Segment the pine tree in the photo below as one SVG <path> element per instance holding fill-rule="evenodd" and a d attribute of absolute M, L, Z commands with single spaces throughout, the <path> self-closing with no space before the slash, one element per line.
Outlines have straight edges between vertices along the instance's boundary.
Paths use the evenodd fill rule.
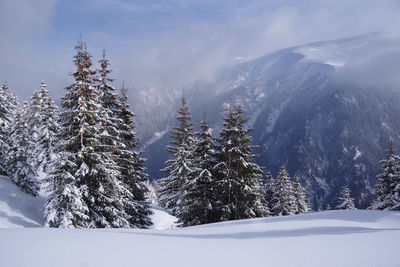
<path fill-rule="evenodd" d="M 261 182 L 263 171 L 254 161 L 257 156 L 251 153 L 255 146 L 250 146 L 251 138 L 249 134 L 253 129 L 245 129 L 245 124 L 248 120 L 244 118 L 244 111 L 239 104 L 234 110 L 229 104 L 227 107 L 227 113 L 219 139 L 217 139 L 216 156 L 217 163 L 214 168 L 215 173 L 218 185 L 218 200 L 219 220 L 232 220 L 259 217 L 264 216 L 265 212 L 262 202 Z"/>
<path fill-rule="evenodd" d="M 170 135 L 172 139 L 169 146 L 166 147 L 167 151 L 173 154 L 173 158 L 166 162 L 167 165 L 164 171 L 169 172 L 169 176 L 160 180 L 159 184 L 160 188 L 159 197 L 159 204 L 164 207 L 172 210 L 175 215 L 179 214 L 178 206 L 181 199 L 181 196 L 185 194 L 185 187 L 188 183 L 192 170 L 192 158 L 191 149 L 193 141 L 193 125 L 191 121 L 191 116 L 184 97 L 182 97 L 182 105 L 178 112 L 178 116 L 176 118 L 178 122 L 176 126 L 171 130 Z"/>
<path fill-rule="evenodd" d="M 92 70 L 91 56 L 87 51 L 84 43 L 80 42 L 76 48 L 77 52 L 74 61 L 77 70 L 72 75 L 75 80 L 73 84 L 66 88 L 67 92 L 63 99 L 62 105 L 64 109 L 61 116 L 62 128 L 60 135 L 62 139 L 60 151 L 63 158 L 50 175 L 54 190 L 47 200 L 46 213 L 48 225 L 54 227 L 130 227 L 126 217 L 122 196 L 125 188 L 118 179 L 120 172 L 113 156 L 113 147 L 103 141 L 112 137 L 107 128 L 109 116 L 102 105 L 100 94 L 94 85 L 94 76 L 96 72 Z M 57 213 L 57 203 L 64 207 L 61 213 Z M 60 182 L 67 177 L 69 183 Z M 68 198 L 65 192 L 68 188 Z M 63 225 L 59 222 L 68 222 Z"/>
<path fill-rule="evenodd" d="M 302 185 L 301 184 L 298 176 L 296 175 L 294 176 L 293 187 L 293 191 L 296 202 L 296 214 L 304 213 L 308 213 L 311 212 L 311 208 L 307 197 L 306 191 Z"/>
<path fill-rule="evenodd" d="M 189 226 L 209 223 L 217 221 L 214 214 L 216 194 L 216 184 L 212 172 L 213 167 L 215 163 L 213 159 L 214 147 L 214 139 L 205 117 L 200 123 L 201 131 L 195 134 L 196 138 L 193 147 L 193 158 L 192 171 L 190 175 L 191 178 L 188 182 L 185 188 L 185 195 L 183 196 L 179 206 L 180 211 L 179 220 L 183 226 Z"/>
<path fill-rule="evenodd" d="M 271 215 L 271 211 L 272 209 L 275 205 L 274 195 L 275 189 L 275 180 L 273 177 L 271 172 L 269 171 L 267 174 L 263 192 L 264 196 L 263 201 L 267 211 L 268 211 L 268 215 Z"/>
<path fill-rule="evenodd" d="M 40 152 L 38 158 L 40 163 L 39 170 L 42 172 L 47 173 L 50 171 L 49 166 L 50 162 L 56 159 L 56 149 L 58 141 L 58 137 L 60 129 L 59 118 L 59 109 L 55 104 L 49 92 L 46 88 L 47 86 L 43 80 L 41 83 L 40 89 L 38 93 L 41 101 L 40 111 L 41 117 L 39 134 L 37 140 L 37 147 Z"/>
<path fill-rule="evenodd" d="M 120 101 L 119 118 L 120 122 L 118 126 L 119 136 L 121 139 L 124 146 L 117 151 L 118 158 L 117 162 L 121 173 L 121 180 L 125 185 L 126 189 L 124 193 L 124 205 L 131 227 L 148 228 L 152 223 L 149 217 L 152 213 L 146 199 L 146 196 L 149 190 L 149 179 L 144 166 L 145 159 L 141 157 L 141 153 L 136 151 L 139 142 L 135 128 L 134 119 L 135 115 L 130 109 L 127 99 L 128 99 L 125 87 L 121 91 Z"/>
<path fill-rule="evenodd" d="M 273 199 L 275 204 L 272 208 L 272 214 L 276 216 L 287 215 L 291 215 L 296 213 L 297 211 L 296 203 L 296 199 L 294 195 L 292 183 L 289 174 L 286 169 L 286 165 L 282 164 L 276 180 L 275 193 Z"/>
<path fill-rule="evenodd" d="M 336 207 L 336 209 L 355 210 L 354 199 L 350 197 L 350 191 L 348 187 L 346 186 L 344 186 L 341 192 L 339 199 L 339 203 Z"/>
<path fill-rule="evenodd" d="M 8 154 L 9 157 L 7 161 L 8 169 L 8 174 L 13 182 L 23 191 L 34 196 L 37 196 L 39 188 L 37 180 L 37 174 L 34 165 L 35 156 L 33 152 L 35 145 L 29 132 L 27 125 L 27 119 L 28 105 L 25 101 L 24 107 L 17 115 L 13 125 L 10 137 L 11 144 Z"/>
<path fill-rule="evenodd" d="M 47 189 L 52 192 L 46 201 L 45 212 L 46 221 L 45 226 L 48 227 L 75 228 L 86 228 L 90 220 L 89 215 L 89 209 L 85 202 L 78 183 L 73 172 L 76 170 L 76 163 L 72 161 L 75 157 L 70 152 L 63 150 L 61 145 L 58 159 L 50 163 L 50 168 L 53 170 L 47 178 L 48 184 Z M 63 145 L 67 145 L 67 142 L 62 140 Z"/>
<path fill-rule="evenodd" d="M 12 129 L 13 120 L 14 120 L 18 112 L 19 107 L 17 99 L 15 95 L 10 90 L 6 82 L 4 82 L 0 88 L 0 175 L 7 175 L 8 171 L 7 162 L 9 157 L 8 152 L 10 149 L 10 144 L 9 139 Z"/>
<path fill-rule="evenodd" d="M 380 163 L 382 166 L 383 173 L 378 175 L 378 182 L 376 188 L 376 197 L 370 208 L 380 210 L 400 210 L 400 157 L 396 153 L 393 142 L 391 139 L 388 150 L 386 150 L 386 158 L 380 161 Z"/>
<path fill-rule="evenodd" d="M 110 64 L 105 54 L 105 50 L 103 50 L 103 57 L 99 62 L 101 67 L 98 71 L 97 86 L 100 92 L 101 101 L 108 118 L 106 123 L 107 131 L 111 134 L 103 138 L 103 143 L 111 148 L 120 172 L 119 180 L 123 188 L 122 197 L 124 207 L 130 227 L 146 228 L 151 225 L 151 221 L 149 217 L 151 213 L 149 206 L 146 202 L 145 196 L 148 190 L 148 176 L 145 171 L 144 164 L 144 159 L 140 157 L 141 153 L 135 151 L 139 143 L 135 129 L 134 119 L 135 114 L 130 111 L 127 99 L 127 90 L 122 88 L 120 96 L 115 93 L 115 88 L 111 85 L 115 80 L 109 77 L 111 71 L 109 68 Z"/>

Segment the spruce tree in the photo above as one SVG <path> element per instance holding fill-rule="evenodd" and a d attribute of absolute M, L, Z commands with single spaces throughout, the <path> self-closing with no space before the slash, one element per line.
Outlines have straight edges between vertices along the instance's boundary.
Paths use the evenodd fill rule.
<path fill-rule="evenodd" d="M 35 156 L 33 153 L 35 145 L 33 141 L 27 126 L 27 119 L 28 105 L 25 101 L 24 108 L 17 114 L 13 124 L 12 131 L 9 139 L 11 144 L 8 153 L 8 158 L 7 162 L 8 168 L 8 174 L 12 181 L 23 191 L 34 196 L 37 196 L 39 188 L 37 180 L 37 174 L 34 166 Z"/>
<path fill-rule="evenodd" d="M 106 57 L 104 49 L 102 58 L 99 62 L 101 67 L 98 71 L 97 86 L 99 90 L 101 101 L 108 119 L 105 125 L 110 134 L 104 137 L 102 141 L 105 146 L 112 147 L 112 152 L 120 173 L 118 179 L 123 190 L 121 194 L 124 208 L 130 227 L 146 228 L 151 225 L 151 221 L 149 217 L 151 213 L 148 203 L 146 203 L 145 195 L 148 190 L 148 176 L 145 171 L 144 164 L 144 159 L 140 157 L 141 153 L 135 151 L 137 148 L 139 141 L 136 134 L 134 120 L 135 114 L 131 112 L 128 103 L 127 90 L 123 87 L 120 95 L 116 94 L 116 88 L 111 84 L 115 81 L 110 76 L 111 71 L 109 61 Z"/>
<path fill-rule="evenodd" d="M 40 152 L 38 158 L 40 163 L 39 170 L 42 172 L 47 173 L 50 171 L 49 166 L 50 162 L 57 158 L 56 149 L 58 141 L 58 137 L 60 129 L 59 116 L 59 109 L 55 104 L 51 96 L 50 92 L 46 89 L 47 87 L 46 83 L 42 80 L 39 92 L 38 91 L 41 102 L 40 111 L 41 116 L 40 127 L 40 131 L 37 140 L 37 147 Z"/>
<path fill-rule="evenodd" d="M 185 195 L 183 196 L 179 206 L 180 211 L 179 220 L 183 226 L 189 226 L 209 223 L 217 221 L 215 214 L 216 185 L 212 170 L 215 164 L 213 159 L 214 147 L 214 139 L 205 117 L 200 123 L 200 127 L 201 131 L 195 134 L 196 138 L 193 147 L 193 158 L 192 171 L 190 175 L 191 178 L 188 182 L 185 188 Z"/>
<path fill-rule="evenodd" d="M 244 126 L 247 120 L 244 116 L 244 111 L 239 104 L 234 109 L 228 104 L 226 118 L 224 119 L 223 128 L 217 141 L 216 150 L 216 159 L 218 163 L 215 165 L 214 169 L 218 185 L 218 208 L 220 221 L 241 219 L 259 217 L 264 216 L 265 212 L 262 202 L 261 182 L 263 171 L 255 162 L 256 155 L 251 152 L 256 147 L 249 144 L 252 138 L 248 134 L 253 130 Z"/>
<path fill-rule="evenodd" d="M 63 111 L 61 115 L 62 128 L 60 136 L 62 139 L 60 153 L 63 157 L 59 164 L 55 164 L 55 168 L 50 175 L 53 183 L 53 192 L 46 201 L 46 213 L 49 227 L 89 227 L 93 228 L 112 227 L 130 227 L 126 217 L 122 196 L 125 189 L 117 178 L 121 175 L 114 158 L 112 145 L 102 142 L 110 138 L 112 133 L 107 129 L 109 116 L 102 105 L 100 94 L 94 84 L 94 76 L 96 72 L 91 69 L 91 56 L 87 51 L 84 43 L 80 42 L 76 47 L 77 53 L 74 59 L 76 70 L 72 75 L 74 79 L 74 83 L 66 88 L 67 92 L 62 101 Z M 61 214 L 57 212 L 57 203 L 61 203 L 64 208 Z M 67 174 L 69 184 L 61 182 Z M 70 197 L 65 197 L 65 192 L 68 188 Z M 68 223 L 61 225 L 62 220 Z M 66 221 L 61 218 L 69 218 Z"/>
<path fill-rule="evenodd" d="M 271 172 L 269 170 L 266 177 L 266 179 L 263 192 L 264 196 L 263 201 L 267 211 L 268 211 L 268 215 L 272 215 L 271 211 L 272 209 L 275 205 L 274 195 L 275 189 L 275 180 L 273 177 Z"/>
<path fill-rule="evenodd" d="M 380 163 L 382 167 L 383 172 L 377 176 L 378 178 L 378 182 L 376 188 L 376 197 L 370 208 L 380 210 L 400 210 L 400 157 L 396 153 L 393 142 L 391 139 L 389 147 L 386 151 L 386 155 L 385 159 L 381 160 Z"/>
<path fill-rule="evenodd" d="M 38 91 L 34 91 L 34 92 L 29 103 L 27 103 L 26 111 L 27 121 L 29 129 L 30 134 L 32 135 L 32 138 L 35 142 L 38 138 L 38 135 L 41 127 L 40 124 L 42 120 L 41 107 L 41 99 Z"/>
<path fill-rule="evenodd" d="M 193 134 L 193 126 L 190 113 L 184 97 L 182 97 L 181 107 L 178 111 L 177 121 L 177 125 L 171 130 L 170 135 L 172 139 L 169 146 L 166 147 L 167 151 L 173 154 L 173 158 L 167 161 L 164 171 L 169 173 L 169 176 L 160 180 L 159 184 L 160 188 L 159 195 L 159 204 L 164 207 L 172 210 L 175 215 L 179 215 L 179 211 L 178 207 L 182 197 L 185 193 L 185 187 L 189 182 L 192 171 L 192 166 L 193 160 L 191 152 L 192 152 Z"/>
<path fill-rule="evenodd" d="M 275 204 L 272 208 L 271 212 L 276 216 L 282 216 L 295 214 L 297 212 L 296 201 L 293 190 L 293 186 L 289 174 L 286 169 L 286 165 L 282 164 L 276 180 L 275 193 L 273 199 Z"/>
<path fill-rule="evenodd" d="M 0 88 L 0 175 L 8 175 L 8 169 L 7 162 L 9 157 L 8 152 L 12 143 L 12 140 L 9 140 L 12 129 L 13 120 L 14 120 L 18 112 L 19 107 L 18 102 L 16 96 L 12 93 L 7 84 L 7 82 L 3 82 L 2 86 Z"/>
<path fill-rule="evenodd" d="M 356 210 L 354 203 L 354 199 L 350 197 L 350 191 L 348 187 L 346 186 L 344 186 L 340 194 L 338 206 L 337 204 L 336 209 L 355 210 Z"/>
<path fill-rule="evenodd" d="M 311 212 L 311 208 L 307 197 L 306 191 L 302 185 L 301 184 L 298 176 L 294 175 L 293 187 L 293 191 L 296 202 L 296 210 L 295 214 L 306 213 L 307 213 Z"/>
<path fill-rule="evenodd" d="M 125 88 L 121 89 L 119 116 L 119 123 L 118 128 L 119 136 L 122 141 L 123 145 L 117 152 L 118 158 L 117 162 L 120 169 L 121 176 L 121 180 L 125 185 L 126 189 L 124 193 L 124 205 L 131 227 L 148 228 L 152 223 L 149 217 L 152 213 L 146 199 L 146 196 L 149 190 L 149 179 L 144 166 L 145 159 L 141 157 L 141 152 L 136 151 L 139 142 L 135 128 L 134 119 L 135 115 L 129 108 L 127 92 Z"/>
<path fill-rule="evenodd" d="M 74 174 L 77 167 L 72 153 L 63 149 L 63 146 L 67 146 L 67 141 L 61 140 L 62 144 L 59 148 L 58 159 L 51 162 L 49 167 L 53 170 L 47 177 L 46 179 L 48 183 L 47 189 L 53 193 L 47 198 L 45 207 L 46 227 L 77 228 L 86 228 L 90 220 L 89 215 L 89 208 L 86 204 L 82 195 L 82 191 L 79 187 L 79 182 Z"/>
<path fill-rule="evenodd" d="M 141 153 L 135 151 L 139 143 L 135 128 L 134 118 L 135 114 L 130 110 L 128 102 L 127 90 L 123 87 L 120 95 L 116 94 L 114 85 L 112 86 L 114 79 L 110 77 L 111 70 L 109 61 L 106 57 L 104 49 L 102 58 L 99 62 L 101 68 L 96 72 L 98 73 L 97 82 L 97 87 L 99 90 L 101 102 L 108 119 L 104 124 L 109 135 L 103 135 L 102 143 L 111 152 L 120 173 L 118 179 L 123 190 L 121 194 L 124 208 L 130 227 L 139 228 L 147 228 L 151 225 L 151 221 L 149 217 L 151 213 L 148 203 L 146 203 L 145 195 L 148 190 L 148 178 L 144 166 L 144 159 L 140 157 Z"/>

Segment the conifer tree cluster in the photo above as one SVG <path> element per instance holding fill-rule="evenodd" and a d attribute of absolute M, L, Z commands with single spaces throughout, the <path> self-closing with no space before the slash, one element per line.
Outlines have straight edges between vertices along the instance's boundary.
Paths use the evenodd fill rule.
<path fill-rule="evenodd" d="M 41 188 L 50 191 L 45 208 L 46 226 L 51 227 L 80 228 L 125 227 L 146 228 L 151 225 L 151 211 L 146 199 L 150 185 L 141 153 L 136 151 L 139 142 L 135 129 L 135 114 L 129 109 L 126 88 L 119 95 L 111 84 L 115 81 L 110 76 L 109 62 L 104 51 L 97 70 L 92 69 L 92 59 L 84 43 L 80 42 L 76 47 L 74 62 L 76 69 L 72 74 L 74 82 L 66 88 L 67 92 L 62 100 L 62 110 L 61 114 L 51 97 L 46 84 L 42 82 L 39 90 L 35 90 L 29 102 L 24 102 L 23 107 L 19 106 L 16 96 L 9 89 L 7 83 L 3 83 L 0 89 L 0 175 L 6 175 L 25 192 L 34 196 L 38 195 Z"/>
<path fill-rule="evenodd" d="M 295 174 L 293 182 L 288 172 L 284 163 L 280 169 L 278 175 L 276 179 L 274 179 L 271 173 L 267 173 L 267 178 L 264 187 L 264 202 L 269 211 L 271 216 L 281 216 L 297 214 L 303 213 L 307 213 L 311 212 L 311 208 L 308 200 L 306 192 L 304 188 L 301 184 L 298 176 Z"/>
<path fill-rule="evenodd" d="M 392 140 L 391 139 L 389 147 L 386 151 L 386 158 L 380 161 L 383 172 L 377 176 L 378 180 L 376 187 L 376 195 L 375 199 L 370 207 L 372 209 L 381 210 L 385 210 L 400 211 L 400 158 L 397 154 Z"/>
<path fill-rule="evenodd" d="M 5 157 L 0 162 L 0 166 L 4 173 L 25 192 L 35 196 L 37 195 L 41 186 L 41 179 L 44 175 L 44 169 L 50 160 L 54 159 L 55 154 L 54 149 L 57 142 L 58 122 L 58 110 L 46 89 L 46 84 L 42 81 L 41 89 L 34 92 L 30 102 L 24 102 L 23 108 L 19 106 L 16 96 L 10 92 L 6 83 L 2 87 L 2 97 L 0 106 L 6 101 L 7 108 L 5 109 L 8 125 L 4 124 L 1 131 L 9 135 L 0 138 L 0 141 L 4 143 L 2 153 Z"/>
<path fill-rule="evenodd" d="M 8 153 L 7 168 L 7 173 L 13 182 L 25 192 L 34 196 L 38 195 L 39 185 L 37 178 L 37 171 L 34 167 L 35 156 L 34 151 L 36 147 L 29 130 L 27 120 L 29 108 L 28 103 L 24 101 L 24 108 L 17 113 L 12 127 L 12 131 L 10 137 L 10 145 Z"/>
<path fill-rule="evenodd" d="M 171 209 L 183 226 L 195 225 L 220 221 L 260 217 L 267 214 L 262 202 L 262 193 L 261 182 L 263 170 L 254 162 L 256 155 L 252 154 L 254 147 L 250 145 L 251 139 L 249 135 L 251 129 L 244 128 L 246 121 L 243 110 L 239 104 L 233 108 L 230 104 L 226 108 L 227 115 L 218 138 L 214 138 L 205 118 L 200 122 L 200 128 L 198 132 L 193 132 L 193 125 L 188 107 L 185 98 L 182 98 L 182 105 L 178 112 L 177 124 L 170 133 L 172 140 L 167 150 L 173 154 L 173 158 L 167 161 L 167 166 L 164 170 L 169 173 L 168 177 L 161 179 L 159 183 L 159 203 L 164 207 Z"/>
<path fill-rule="evenodd" d="M 138 144 L 134 123 L 134 115 L 129 109 L 125 90 L 120 96 L 115 93 L 115 88 L 110 84 L 114 81 L 110 76 L 109 63 L 105 56 L 105 51 L 100 62 L 100 70 L 92 70 L 92 59 L 84 43 L 80 42 L 76 47 L 77 53 L 74 58 L 76 70 L 72 75 L 74 82 L 66 88 L 67 92 L 62 101 L 63 110 L 61 115 L 60 145 L 57 149 L 61 159 L 53 162 L 52 169 L 48 178 L 52 192 L 46 202 L 46 225 L 50 227 L 60 227 L 73 228 L 82 227 L 97 228 L 110 227 L 114 228 L 125 227 L 134 227 L 147 228 L 151 223 L 149 216 L 151 212 L 148 205 L 145 201 L 148 179 L 143 166 L 144 159 L 140 157 L 140 153 L 134 151 Z"/>

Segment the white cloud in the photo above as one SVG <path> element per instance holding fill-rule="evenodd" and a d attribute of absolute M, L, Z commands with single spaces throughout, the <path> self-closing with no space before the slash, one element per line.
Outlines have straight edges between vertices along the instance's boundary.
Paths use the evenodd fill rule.
<path fill-rule="evenodd" d="M 105 45 L 114 70 L 114 75 L 120 83 L 143 88 L 179 81 L 192 81 L 197 79 L 212 78 L 216 70 L 238 57 L 254 57 L 286 47 L 317 41 L 356 35 L 373 31 L 398 31 L 400 27 L 400 2 L 396 0 L 377 1 L 373 0 L 295 0 L 291 1 L 223 0 L 137 0 L 133 1 L 117 0 L 103 0 L 61 1 L 64 6 L 70 3 L 75 7 L 68 10 L 58 9 L 54 14 L 56 0 L 2 0 L 0 4 L 0 32 L 2 39 L 7 39 L 7 49 L 0 50 L 0 79 L 7 79 L 21 90 L 30 90 L 27 95 L 32 91 L 27 85 L 35 86 L 36 80 L 46 79 L 57 88 L 64 88 L 68 79 L 68 70 L 72 69 L 72 57 L 75 40 L 61 44 L 48 43 L 49 39 L 66 36 L 65 29 L 51 28 L 61 24 L 67 25 L 69 21 L 61 21 L 57 24 L 51 25 L 64 12 L 86 12 L 77 14 L 67 14 L 75 18 L 83 14 L 90 16 L 80 28 L 69 28 L 68 36 L 75 30 L 75 38 L 82 30 L 90 50 L 96 57 Z M 2 59 L 12 60 L 13 55 L 20 59 L 10 69 Z M 46 29 L 53 29 L 51 35 L 46 35 Z"/>

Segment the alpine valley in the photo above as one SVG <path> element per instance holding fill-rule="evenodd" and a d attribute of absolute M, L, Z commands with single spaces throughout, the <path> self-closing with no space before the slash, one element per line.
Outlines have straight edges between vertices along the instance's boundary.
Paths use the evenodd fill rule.
<path fill-rule="evenodd" d="M 166 175 L 159 171 L 163 168 L 169 153 L 164 149 L 169 141 L 168 132 L 174 122 L 180 99 L 184 93 L 196 124 L 202 119 L 204 111 L 213 129 L 214 135 L 218 135 L 224 113 L 223 104 L 240 102 L 245 108 L 249 126 L 253 128 L 253 144 L 260 147 L 255 151 L 260 155 L 257 162 L 275 175 L 282 163 L 286 163 L 290 174 L 298 174 L 303 183 L 307 187 L 313 208 L 335 206 L 341 189 L 345 185 L 349 186 L 358 208 L 366 208 L 371 202 L 376 182 L 376 176 L 380 171 L 379 161 L 382 159 L 392 137 L 395 144 L 400 144 L 400 36 L 390 33 L 369 33 L 360 36 L 314 43 L 282 50 L 264 56 L 235 63 L 219 72 L 214 81 L 196 83 L 163 90 L 149 97 L 151 92 L 140 92 L 132 103 L 137 115 L 137 127 L 142 136 L 149 175 L 154 180 Z"/>

